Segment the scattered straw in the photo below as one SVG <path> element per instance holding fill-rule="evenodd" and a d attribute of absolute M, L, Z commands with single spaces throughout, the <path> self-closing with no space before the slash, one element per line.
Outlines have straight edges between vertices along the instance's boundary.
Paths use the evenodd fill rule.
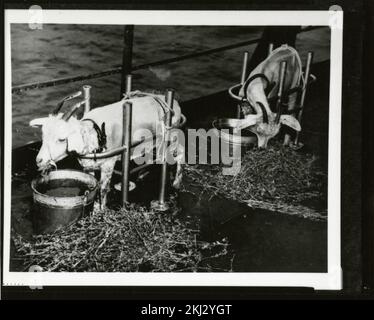
<path fill-rule="evenodd" d="M 16 259 L 22 258 L 25 271 L 32 265 L 40 265 L 44 271 L 68 271 L 123 272 L 150 271 L 154 272 L 161 271 L 171 272 L 178 271 L 228 271 L 211 267 L 213 260 L 228 254 L 228 244 L 225 239 L 219 242 L 210 243 L 197 240 L 198 231 L 188 227 L 186 222 L 179 221 L 175 215 L 177 210 L 174 203 L 173 212 L 160 214 L 137 205 L 130 205 L 127 209 L 109 210 L 102 212 L 96 212 L 90 216 L 82 219 L 69 227 L 48 235 L 34 236 L 32 240 L 28 241 L 19 235 L 13 235 L 16 251 Z"/>
<path fill-rule="evenodd" d="M 185 172 L 186 180 L 185 187 L 185 191 L 187 185 L 195 185 L 201 187 L 203 193 L 220 196 L 240 201 L 266 201 L 274 203 L 298 203 L 304 200 L 319 197 L 326 197 L 327 176 L 326 173 L 317 163 L 318 158 L 311 154 L 306 154 L 284 147 L 280 143 L 276 142 L 265 150 L 253 149 L 242 155 L 241 168 L 239 173 L 235 175 L 224 175 L 222 165 L 185 165 Z"/>

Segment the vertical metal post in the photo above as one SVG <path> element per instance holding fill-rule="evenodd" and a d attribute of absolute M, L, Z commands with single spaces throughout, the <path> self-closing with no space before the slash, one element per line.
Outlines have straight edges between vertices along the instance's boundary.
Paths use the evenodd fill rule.
<path fill-rule="evenodd" d="M 272 53 L 274 46 L 274 44 L 273 43 L 269 43 L 268 52 L 268 56 Z"/>
<path fill-rule="evenodd" d="M 167 184 L 168 170 L 167 155 L 169 143 L 169 131 L 168 128 L 165 134 L 165 139 L 163 142 L 163 146 L 162 151 L 163 161 L 161 169 L 160 187 L 159 196 L 158 200 L 152 202 L 151 206 L 156 210 L 161 211 L 166 211 L 169 207 L 166 201 Z M 168 105 L 171 110 L 173 109 L 174 91 L 169 88 L 166 93 L 166 101 Z M 172 124 L 172 115 L 170 111 L 165 114 L 165 127 L 170 128 Z"/>
<path fill-rule="evenodd" d="M 246 80 L 247 72 L 248 59 L 249 55 L 248 51 L 245 51 L 243 57 L 242 71 L 241 76 L 241 84 L 244 84 L 245 80 Z"/>
<path fill-rule="evenodd" d="M 277 95 L 276 109 L 277 115 L 276 122 L 278 122 L 280 117 L 283 97 L 284 86 L 286 73 L 287 63 L 286 61 L 282 61 L 280 67 L 280 78 L 279 87 Z"/>
<path fill-rule="evenodd" d="M 241 84 L 243 85 L 246 79 L 247 74 L 248 60 L 249 55 L 248 51 L 245 51 L 243 57 L 242 71 L 241 76 Z M 240 119 L 241 117 L 241 106 L 239 103 L 237 106 L 237 118 Z"/>
<path fill-rule="evenodd" d="M 127 76 L 126 74 L 126 78 L 125 93 L 127 94 L 131 92 L 132 88 L 132 76 L 133 75 L 129 74 Z"/>
<path fill-rule="evenodd" d="M 133 43 L 134 27 L 133 25 L 125 25 L 124 30 L 123 54 L 122 65 L 121 87 L 120 99 L 121 97 L 122 99 L 122 95 L 125 91 L 126 87 L 126 79 L 127 75 L 131 74 L 132 68 Z"/>
<path fill-rule="evenodd" d="M 84 102 L 85 100 L 84 109 L 84 114 L 90 111 L 90 101 L 91 97 L 90 93 L 91 87 L 90 85 L 84 85 L 83 88 Z"/>
<path fill-rule="evenodd" d="M 300 101 L 300 110 L 298 116 L 298 120 L 300 124 L 301 124 L 303 113 L 304 106 L 306 94 L 310 73 L 311 66 L 313 59 L 313 52 L 308 52 L 306 67 L 304 75 L 304 79 Z M 296 135 L 295 141 L 295 145 L 299 145 L 299 140 L 300 132 L 297 132 Z"/>
<path fill-rule="evenodd" d="M 131 143 L 132 121 L 132 102 L 125 101 L 123 105 L 123 127 L 122 144 L 126 147 L 122 154 L 122 185 L 121 189 L 122 197 L 122 205 L 124 206 L 128 203 L 129 183 L 129 175 L 130 159 Z"/>

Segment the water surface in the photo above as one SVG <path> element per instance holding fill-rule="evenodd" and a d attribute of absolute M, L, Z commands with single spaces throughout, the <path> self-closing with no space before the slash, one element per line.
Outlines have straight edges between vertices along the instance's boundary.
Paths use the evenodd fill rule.
<path fill-rule="evenodd" d="M 12 84 L 16 85 L 102 71 L 122 64 L 123 26 L 109 25 L 80 25 L 44 24 L 42 29 L 31 30 L 26 24 L 11 24 Z M 247 49 L 251 55 L 256 45 L 244 47 L 181 62 L 174 63 L 135 72 L 139 76 L 134 79 L 134 88 L 164 90 L 169 87 L 176 89 L 182 101 L 184 101 L 226 89 L 240 80 L 242 53 Z M 261 37 L 262 27 L 171 26 L 135 26 L 133 64 L 137 65 Z M 79 89 L 84 84 L 92 85 L 92 107 L 101 106 L 120 99 L 120 74 L 102 78 L 72 83 L 55 87 L 33 90 L 20 94 L 14 94 L 12 102 L 12 135 L 13 148 L 31 141 L 40 139 L 40 130 L 28 127 L 29 121 L 36 117 L 46 116 L 62 97 Z M 304 61 L 308 50 L 313 50 L 315 54 L 314 62 L 329 60 L 329 28 L 299 34 L 295 45 Z"/>

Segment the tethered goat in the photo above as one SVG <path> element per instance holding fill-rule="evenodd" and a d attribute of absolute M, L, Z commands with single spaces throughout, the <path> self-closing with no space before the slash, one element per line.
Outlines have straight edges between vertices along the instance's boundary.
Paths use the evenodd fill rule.
<path fill-rule="evenodd" d="M 289 46 L 283 45 L 276 49 L 262 62 L 253 70 L 239 92 L 239 94 L 254 110 L 256 114 L 250 114 L 251 108 L 243 109 L 245 118 L 238 123 L 237 129 L 243 129 L 247 128 L 257 136 L 258 142 L 258 147 L 266 148 L 269 140 L 279 133 L 281 124 L 288 126 L 297 131 L 301 130 L 300 124 L 296 118 L 289 114 L 281 114 L 281 108 L 272 113 L 268 100 L 276 96 L 279 89 L 280 76 L 280 67 L 282 60 L 287 62 L 285 77 L 284 90 L 286 92 L 290 89 L 299 86 L 302 75 L 302 66 L 300 58 L 296 50 Z M 296 106 L 297 91 L 289 96 L 288 101 L 288 113 L 292 113 Z M 284 144 L 290 144 L 290 136 L 286 134 Z"/>
<path fill-rule="evenodd" d="M 121 147 L 122 143 L 123 100 L 88 111 L 80 121 L 73 115 L 84 101 L 75 105 L 65 113 L 59 112 L 64 102 L 80 94 L 76 94 L 63 100 L 49 117 L 35 119 L 30 122 L 30 126 L 42 126 L 42 146 L 36 158 L 36 163 L 39 170 L 43 170 L 58 161 L 66 157 L 70 154 L 75 154 L 84 170 L 92 173 L 96 170 L 100 170 L 100 206 L 103 210 L 107 203 L 107 196 L 111 179 L 116 161 L 120 159 L 121 155 L 103 159 L 82 159 L 81 156 Z M 165 96 L 145 94 L 128 99 L 133 104 L 131 141 L 133 145 L 140 143 L 148 132 L 155 134 L 163 124 L 163 117 L 167 111 L 162 107 L 165 103 Z M 181 120 L 181 110 L 178 102 L 174 99 L 173 106 L 172 125 L 178 125 Z"/>

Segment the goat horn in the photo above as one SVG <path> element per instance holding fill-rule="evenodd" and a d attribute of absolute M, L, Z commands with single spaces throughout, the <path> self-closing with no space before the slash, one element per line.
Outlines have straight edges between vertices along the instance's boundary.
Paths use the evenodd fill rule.
<path fill-rule="evenodd" d="M 82 93 L 83 92 L 79 91 L 75 93 L 74 93 L 71 95 L 67 96 L 60 101 L 57 106 L 53 112 L 54 115 L 57 115 L 60 110 L 66 101 L 68 101 L 77 97 L 81 95 Z"/>
<path fill-rule="evenodd" d="M 60 101 L 57 106 L 53 111 L 52 113 L 53 115 L 57 115 L 60 110 L 64 104 L 66 100 L 65 99 L 61 101 Z"/>
<path fill-rule="evenodd" d="M 68 121 L 71 116 L 76 112 L 81 105 L 85 103 L 85 100 L 82 101 L 77 103 L 78 104 L 73 105 L 71 109 L 63 115 L 62 119 L 66 121 Z"/>
<path fill-rule="evenodd" d="M 256 105 L 257 103 L 260 107 L 262 112 L 263 121 L 264 123 L 268 123 L 268 116 L 265 106 L 260 102 L 256 102 Z"/>

